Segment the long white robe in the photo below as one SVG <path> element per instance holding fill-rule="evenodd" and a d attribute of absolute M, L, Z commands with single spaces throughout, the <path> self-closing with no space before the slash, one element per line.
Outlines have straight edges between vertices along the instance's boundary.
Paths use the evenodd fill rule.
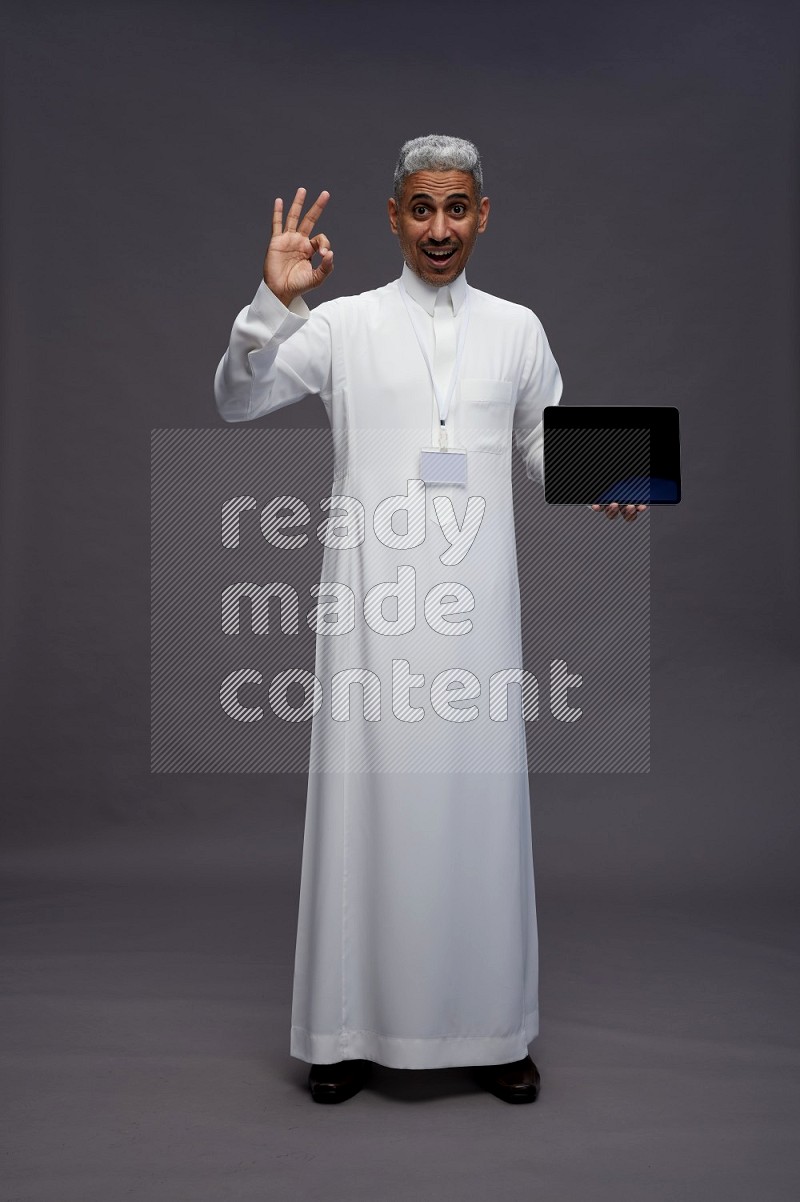
<path fill-rule="evenodd" d="M 490 678 L 521 667 L 520 613 L 511 482 L 512 433 L 530 479 L 542 482 L 542 408 L 561 399 L 562 379 L 539 320 L 531 310 L 470 288 L 463 273 L 451 286 L 457 325 L 463 321 L 468 290 L 470 314 L 459 381 L 447 420 L 450 442 L 467 448 L 468 487 L 427 485 L 424 490 L 425 537 L 420 542 L 402 519 L 393 524 L 397 544 L 374 527 L 374 513 L 384 498 L 402 498 L 417 488 L 419 449 L 437 444 L 438 416 L 432 382 L 396 281 L 366 293 L 321 303 L 311 313 L 301 298 L 288 309 L 261 283 L 251 305 L 239 312 L 214 382 L 218 411 L 229 423 L 251 420 L 313 394 L 323 399 L 335 440 L 332 496 L 357 497 L 364 511 L 363 542 L 325 545 L 321 581 L 345 583 L 357 601 L 351 630 L 317 634 L 315 675 L 323 685 L 324 703 L 314 715 L 297 935 L 290 1052 L 316 1064 L 361 1057 L 398 1069 L 501 1063 L 521 1058 L 538 1032 L 538 949 L 526 752 L 519 685 L 499 690 L 496 700 L 508 696 L 505 721 L 490 709 Z M 399 566 L 414 570 L 413 626 L 404 633 L 377 632 L 359 607 L 374 584 L 399 581 Z M 448 497 L 456 522 L 464 523 L 468 497 L 483 498 L 485 508 L 474 540 L 458 562 L 442 562 L 455 533 L 433 501 Z M 358 669 L 378 680 L 378 701 L 353 685 L 347 719 L 331 715 L 334 673 Z M 404 267 L 402 276 L 432 356 L 434 290 Z M 460 593 L 440 589 L 435 598 L 459 597 L 444 619 L 426 607 L 432 588 L 457 583 Z M 410 616 L 403 600 L 379 611 L 388 622 Z M 462 695 L 447 692 L 445 672 L 462 680 Z M 392 680 L 399 661 L 414 687 Z M 452 637 L 444 622 L 468 625 Z"/>

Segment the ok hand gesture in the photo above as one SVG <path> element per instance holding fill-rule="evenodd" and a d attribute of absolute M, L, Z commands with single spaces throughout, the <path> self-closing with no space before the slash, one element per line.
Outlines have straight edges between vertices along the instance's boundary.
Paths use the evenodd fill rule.
<path fill-rule="evenodd" d="M 280 197 L 275 200 L 273 213 L 272 236 L 265 256 L 263 272 L 265 284 L 287 307 L 295 297 L 320 285 L 333 269 L 333 255 L 328 238 L 321 233 L 309 238 L 310 233 L 328 201 L 330 194 L 324 190 L 300 221 L 300 216 L 307 189 L 301 187 L 297 191 L 283 227 L 283 202 Z M 314 254 L 319 254 L 320 261 L 317 267 L 312 267 L 311 261 Z"/>

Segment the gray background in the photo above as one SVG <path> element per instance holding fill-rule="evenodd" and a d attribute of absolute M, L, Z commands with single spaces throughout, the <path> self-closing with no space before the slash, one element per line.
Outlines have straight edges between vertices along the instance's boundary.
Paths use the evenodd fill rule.
<path fill-rule="evenodd" d="M 473 5 L 20 4 L 6 7 L 2 156 L 2 557 L 4 789 L 4 1200 L 340 1198 L 527 1197 L 570 1199 L 787 1199 L 798 1192 L 797 695 L 798 17 L 793 5 L 772 3 Z M 305 1066 L 287 1056 L 290 996 L 305 787 L 300 775 L 149 775 L 149 444 L 151 428 L 217 426 L 210 384 L 234 317 L 257 289 L 273 197 L 300 185 L 333 193 L 324 224 L 337 255 L 326 297 L 376 287 L 400 273 L 385 214 L 392 163 L 404 138 L 432 130 L 469 136 L 481 147 L 493 213 L 468 270 L 471 283 L 532 307 L 542 319 L 565 378 L 564 403 L 675 403 L 682 410 L 684 503 L 652 514 L 652 769 L 649 775 L 535 774 L 531 780 L 541 947 L 542 1032 L 531 1048 L 544 1080 L 536 1106 L 512 1108 L 477 1090 L 462 1070 L 411 1074 L 377 1068 L 373 1087 L 339 1108 L 313 1107 L 305 1090 Z M 270 421 L 321 427 L 323 409 L 309 401 Z"/>

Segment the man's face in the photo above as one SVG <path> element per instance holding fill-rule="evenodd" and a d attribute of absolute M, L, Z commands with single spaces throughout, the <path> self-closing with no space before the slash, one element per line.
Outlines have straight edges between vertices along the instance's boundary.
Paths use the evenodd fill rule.
<path fill-rule="evenodd" d="M 406 178 L 400 203 L 391 198 L 387 201 L 391 231 L 398 236 L 403 257 L 410 269 L 427 283 L 440 287 L 450 283 L 463 271 L 471 254 L 477 235 L 485 230 L 490 206 L 488 197 L 478 198 L 471 173 L 454 170 L 440 171 L 424 171 L 414 172 Z"/>

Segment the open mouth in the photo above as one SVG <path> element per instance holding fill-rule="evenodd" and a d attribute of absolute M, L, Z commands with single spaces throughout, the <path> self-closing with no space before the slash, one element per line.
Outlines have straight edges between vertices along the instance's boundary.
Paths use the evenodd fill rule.
<path fill-rule="evenodd" d="M 443 249 L 424 249 L 423 252 L 430 262 L 436 266 L 441 267 L 448 263 L 456 253 L 456 248 Z"/>

